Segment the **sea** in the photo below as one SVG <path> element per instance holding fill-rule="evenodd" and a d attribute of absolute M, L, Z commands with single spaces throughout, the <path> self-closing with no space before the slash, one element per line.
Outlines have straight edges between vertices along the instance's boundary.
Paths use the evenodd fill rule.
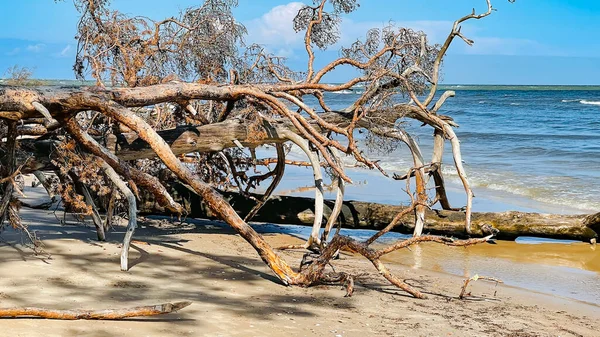
<path fill-rule="evenodd" d="M 446 90 L 454 90 L 455 96 L 447 100 L 439 113 L 451 117 L 459 126 L 455 131 L 461 143 L 463 164 L 475 193 L 475 211 L 517 210 L 556 213 L 591 213 L 600 211 L 600 86 L 462 85 L 442 85 L 438 91 L 438 97 Z M 391 203 L 406 201 L 403 182 L 392 186 L 380 173 L 374 171 L 354 173 L 356 189 L 349 188 L 349 198 Z M 385 147 L 365 150 L 368 158 L 378 161 L 387 172 L 404 174 L 412 165 L 411 155 L 405 147 L 401 146 L 392 151 Z M 451 201 L 458 207 L 464 206 L 464 192 L 453 163 L 450 146 L 446 144 L 443 171 Z M 411 133 L 418 142 L 426 160 L 432 156 L 432 128 L 415 121 L 405 121 L 401 126 Z M 340 109 L 349 105 L 364 92 L 364 88 L 356 88 L 326 94 L 325 98 L 332 109 Z M 68 86 L 89 85 L 93 82 L 65 81 L 44 81 L 48 86 Z M 292 188 L 302 175 L 288 178 L 276 192 L 283 192 Z M 362 143 L 366 142 L 365 133 L 357 133 L 356 138 Z M 316 107 L 318 103 L 308 98 L 306 102 Z M 346 163 L 353 165 L 351 157 L 346 159 Z M 302 160 L 302 154 L 296 151 L 295 155 Z M 405 198 L 394 196 L 403 193 Z M 399 101 L 409 99 L 400 97 Z"/>
<path fill-rule="evenodd" d="M 464 166 L 476 196 L 491 200 L 500 205 L 494 211 L 515 209 L 519 210 L 558 213 L 585 213 L 600 212 L 600 86 L 497 86 L 475 85 L 444 85 L 438 92 L 438 97 L 446 90 L 454 90 L 455 96 L 447 100 L 439 113 L 452 117 L 459 126 L 455 131 L 460 141 Z M 380 165 L 391 173 L 406 173 L 413 161 L 406 147 L 401 146 L 393 151 L 370 150 L 366 152 L 370 159 L 380 160 Z M 426 161 L 431 158 L 432 146 L 432 128 L 414 120 L 400 125 L 417 139 Z M 445 149 L 443 173 L 451 191 L 459 193 L 462 187 L 453 163 L 450 146 L 448 142 Z M 361 87 L 325 95 L 332 109 L 339 109 L 347 106 L 362 93 Z"/>

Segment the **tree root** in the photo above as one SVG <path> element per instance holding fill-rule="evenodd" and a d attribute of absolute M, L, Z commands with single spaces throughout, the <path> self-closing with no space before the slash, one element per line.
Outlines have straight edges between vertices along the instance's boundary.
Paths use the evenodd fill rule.
<path fill-rule="evenodd" d="M 333 182 L 336 186 L 336 197 L 334 205 L 328 219 L 321 239 L 322 245 L 328 241 L 329 234 L 331 230 L 335 224 L 341 212 L 343 204 L 345 189 L 345 184 L 343 179 L 339 176 L 334 174 Z M 340 166 L 343 170 L 343 163 L 338 150 L 332 147 L 331 146 L 330 150 L 334 159 Z"/>
<path fill-rule="evenodd" d="M 468 246 L 488 241 L 492 236 L 479 239 L 459 240 L 429 235 L 421 236 L 398 242 L 385 248 L 378 250 L 372 249 L 365 243 L 359 242 L 347 236 L 336 235 L 321 254 L 305 268 L 301 270 L 300 276 L 296 281 L 296 285 L 307 286 L 331 283 L 332 278 L 332 274 L 327 274 L 324 270 L 334 256 L 336 252 L 346 248 L 368 259 L 382 276 L 387 279 L 390 283 L 417 298 L 426 298 L 425 294 L 406 283 L 392 274 L 380 260 L 381 256 L 396 250 L 409 247 L 420 242 L 436 242 L 451 246 Z M 339 283 L 349 282 L 348 275 L 338 274 Z"/>
<path fill-rule="evenodd" d="M 244 219 L 244 221 L 248 222 L 254 217 L 270 197 L 280 182 L 283 176 L 285 169 L 285 154 L 284 149 L 282 144 L 275 144 L 276 149 L 277 153 L 277 162 L 276 166 L 272 172 L 273 178 L 271 183 L 263 195 L 258 201 L 257 203 L 246 216 Z"/>

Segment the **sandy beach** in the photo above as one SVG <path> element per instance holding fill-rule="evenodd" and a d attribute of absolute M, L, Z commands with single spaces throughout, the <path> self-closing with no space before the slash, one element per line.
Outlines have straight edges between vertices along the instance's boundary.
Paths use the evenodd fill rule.
<path fill-rule="evenodd" d="M 464 277 L 425 268 L 414 268 L 413 261 L 386 261 L 393 272 L 412 285 L 426 292 L 430 298 L 423 300 L 413 299 L 387 283 L 364 259 L 345 253 L 334 264 L 335 268 L 367 275 L 359 279 L 354 297 L 346 298 L 339 287 L 320 286 L 306 289 L 281 285 L 246 242 L 226 227 L 216 222 L 202 221 L 179 225 L 163 220 L 142 220 L 130 256 L 132 268 L 127 273 L 119 270 L 119 244 L 125 228 L 117 227 L 109 233 L 108 242 L 97 243 L 92 226 L 74 222 L 67 216 L 67 224 L 61 225 L 62 214 L 24 208 L 22 212 L 24 220 L 43 241 L 47 256 L 36 256 L 23 244 L 24 238 L 11 230 L 4 232 L 0 244 L 0 307 L 32 306 L 59 309 L 92 309 L 121 308 L 188 300 L 194 303 L 180 312 L 158 317 L 117 321 L 56 321 L 30 318 L 2 319 L 3 336 L 224 336 L 368 336 L 375 335 L 410 336 L 596 336 L 600 309 L 596 298 L 585 302 L 504 285 L 479 281 L 468 288 L 472 296 L 467 300 L 457 299 Z M 274 246 L 302 242 L 296 235 L 264 233 L 266 239 Z M 301 259 L 303 252 L 289 251 L 282 254 L 295 266 Z M 451 254 L 452 248 L 442 247 L 442 254 Z M 417 247 L 427 252 L 429 246 Z M 423 256 L 431 260 L 437 256 Z"/>
<path fill-rule="evenodd" d="M 219 336 L 355 336 L 600 337 L 600 87 L 599 1 L 527 1 L 519 0 L 427 1 L 351 0 L 269 1 L 46 0 L 42 1 L 4 1 L 0 53 L 0 235 L 0 337 Z"/>

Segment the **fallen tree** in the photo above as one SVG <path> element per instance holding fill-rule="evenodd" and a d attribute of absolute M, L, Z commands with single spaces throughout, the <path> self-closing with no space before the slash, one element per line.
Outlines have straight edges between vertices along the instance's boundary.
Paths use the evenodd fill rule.
<path fill-rule="evenodd" d="M 299 132 L 289 120 L 272 120 L 270 123 L 275 132 L 257 134 L 253 125 L 249 125 L 245 119 L 232 118 L 224 121 L 205 125 L 188 125 L 157 131 L 158 135 L 163 138 L 175 155 L 217 152 L 240 145 L 246 148 L 255 148 L 265 145 L 290 142 L 283 134 L 288 131 Z M 120 160 L 126 161 L 156 158 L 156 154 L 149 145 L 133 132 L 120 133 L 114 137 L 113 143 L 107 145 Z M 33 138 L 24 139 L 20 143 L 22 148 L 26 150 L 28 154 L 32 154 L 35 160 L 30 160 L 22 170 L 23 174 L 46 168 L 53 171 L 50 155 L 61 141 L 56 139 Z M 368 130 L 373 129 L 378 131 L 378 124 L 383 123 L 394 124 L 397 120 L 407 117 L 420 118 L 416 111 L 419 108 L 412 105 L 400 104 L 390 109 L 385 109 L 374 111 L 369 115 L 358 121 L 357 126 Z M 352 122 L 352 115 L 341 111 L 319 113 L 320 118 L 329 123 L 342 127 L 346 127 Z M 156 91 L 163 91 L 180 86 L 176 84 L 168 84 L 155 87 Z M 37 95 L 60 95 L 60 88 Z M 316 129 L 320 129 L 319 125 L 314 121 L 307 121 Z M 449 116 L 439 116 L 445 120 L 452 121 Z M 96 135 L 94 138 L 100 141 L 104 135 Z M 87 91 L 84 87 L 79 94 L 84 95 Z M 21 158 L 21 162 L 25 162 L 25 158 Z"/>
<path fill-rule="evenodd" d="M 473 212 L 472 217 L 473 230 L 470 237 L 483 237 L 497 231 L 496 238 L 502 240 L 513 240 L 521 236 L 531 236 L 547 238 L 588 241 L 598 237 L 597 233 L 600 229 L 600 213 L 593 215 L 566 215 L 531 213 L 510 211 L 508 212 Z M 392 231 L 411 235 L 414 231 L 414 220 L 409 207 L 398 206 L 349 200 L 345 200 L 336 222 L 340 228 L 381 230 L 393 221 L 397 214 L 403 214 Z M 254 221 L 267 223 L 312 226 L 315 218 L 314 198 L 291 196 L 272 196 L 262 207 L 253 218 Z M 461 210 L 427 210 L 423 232 L 431 234 L 463 238 L 468 237 L 464 230 L 465 213 Z M 174 182 L 169 188 L 176 201 L 185 206 L 188 217 L 201 218 L 219 218 L 202 201 L 195 193 L 184 186 Z M 257 204 L 256 199 L 259 195 L 246 196 L 236 192 L 222 192 L 224 197 L 242 218 Z M 147 214 L 159 214 L 164 215 L 170 213 L 153 200 L 153 196 L 147 193 L 142 195 L 142 199 L 139 204 L 139 212 Z M 324 200 L 324 213 L 322 222 L 327 223 L 335 205 L 335 200 Z"/>
<path fill-rule="evenodd" d="M 472 44 L 460 31 L 462 22 L 485 18 L 494 11 L 489 0 L 482 15 L 474 11 L 456 21 L 443 45 L 431 45 L 424 33 L 392 26 L 367 31 L 366 37 L 341 50 L 341 57 L 316 70 L 314 47 L 323 49 L 337 43 L 340 16 L 358 9 L 357 0 L 323 0 L 301 8 L 293 21 L 295 30 L 303 33 L 308 65 L 303 73 L 290 70 L 282 58 L 267 54 L 262 46 L 241 47 L 239 43 L 245 29 L 231 16 L 235 0 L 207 0 L 203 5 L 183 11 L 179 17 L 156 22 L 144 17 L 129 17 L 109 9 L 107 1 L 75 0 L 81 15 L 78 31 L 78 51 L 74 69 L 82 78 L 88 68 L 97 82 L 96 87 L 59 89 L 12 87 L 0 87 L 0 138 L 8 139 L 2 146 L 3 212 L 15 228 L 19 225 L 17 195 L 12 193 L 17 173 L 31 171 L 39 176 L 40 170 L 53 170 L 61 182 L 56 186 L 68 211 L 93 216 L 100 240 L 105 227 L 97 212 L 104 200 L 112 211 L 117 194 L 128 203 L 129 223 L 121 257 L 121 268 L 126 271 L 129 242 L 133 234 L 141 191 L 151 193 L 161 207 L 184 216 L 186 207 L 176 200 L 158 177 L 165 170 L 196 193 L 212 214 L 228 223 L 256 252 L 285 285 L 346 284 L 351 295 L 353 275 L 325 270 L 339 249 L 348 247 L 367 258 L 388 281 L 418 298 L 425 295 L 392 275 L 380 261 L 382 255 L 426 241 L 453 246 L 465 246 L 490 241 L 495 233 L 479 238 L 459 240 L 423 234 L 428 209 L 438 202 L 443 209 L 452 209 L 445 194 L 441 169 L 445 142 L 451 145 L 453 164 L 465 189 L 466 199 L 463 232 L 472 235 L 472 193 L 462 162 L 461 148 L 452 119 L 438 113 L 452 93 L 437 94 L 441 61 L 455 37 Z M 366 131 L 372 147 L 390 149 L 403 144 L 410 150 L 413 165 L 403 178 L 412 205 L 396 214 L 387 225 L 365 243 L 343 236 L 328 237 L 343 207 L 344 184 L 353 183 L 344 170 L 344 160 L 388 174 L 364 152 L 368 147 L 357 139 L 358 131 Z M 283 142 L 299 147 L 305 153 L 314 174 L 315 191 L 313 229 L 305 247 L 318 252 L 314 262 L 295 271 L 248 223 L 265 206 L 283 174 L 287 162 Z M 264 181 L 271 183 L 243 219 L 217 189 L 234 187 L 246 195 Z M 432 129 L 434 149 L 431 161 L 424 159 L 417 142 L 400 125 L 405 120 L 417 120 Z M 393 229 L 410 213 L 414 225 L 413 238 L 376 250 L 369 246 L 380 236 Z M 252 174 L 258 162 L 252 149 L 265 143 L 275 144 L 276 168 L 265 174 Z M 331 109 L 325 95 L 359 85 L 364 89 L 345 109 Z M 336 199 L 329 218 L 324 224 L 323 173 L 324 168 L 336 183 Z M 361 75 L 340 84 L 324 84 L 323 79 L 337 67 L 351 67 Z M 15 141 L 18 134 L 36 138 L 32 140 Z M 324 236 L 318 232 L 325 225 Z"/>

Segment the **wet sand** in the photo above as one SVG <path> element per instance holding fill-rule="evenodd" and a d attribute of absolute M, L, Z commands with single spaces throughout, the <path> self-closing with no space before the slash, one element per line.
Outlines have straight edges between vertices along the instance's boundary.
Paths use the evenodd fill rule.
<path fill-rule="evenodd" d="M 463 249 L 450 249 L 433 244 L 424 244 L 414 248 L 410 251 L 406 250 L 396 252 L 387 256 L 386 260 L 394 262 L 399 261 L 416 269 L 426 269 L 461 276 L 472 276 L 476 274 L 498 278 L 502 280 L 508 285 L 539 292 L 590 303 L 600 306 L 600 250 L 596 250 L 594 246 L 584 243 L 563 244 L 559 243 L 549 244 L 534 244 L 500 241 L 495 245 L 480 245 Z"/>

